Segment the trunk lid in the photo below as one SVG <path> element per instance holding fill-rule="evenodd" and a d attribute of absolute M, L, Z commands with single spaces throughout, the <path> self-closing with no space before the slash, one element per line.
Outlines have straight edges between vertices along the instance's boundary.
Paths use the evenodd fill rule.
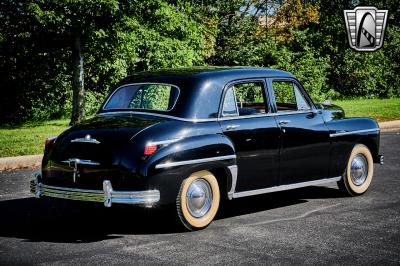
<path fill-rule="evenodd" d="M 165 119 L 148 115 L 135 115 L 128 113 L 114 114 L 99 115 L 70 128 L 59 136 L 50 150 L 45 153 L 42 168 L 43 177 L 46 184 L 73 187 L 83 187 L 95 189 L 102 189 L 102 180 L 124 179 L 124 167 L 121 167 L 121 160 L 126 159 L 126 154 L 127 147 L 134 136 L 143 130 L 166 120 Z M 76 172 L 74 162 L 77 158 L 79 160 L 78 175 Z M 131 151 L 130 160 L 134 160 L 135 156 L 135 151 Z M 127 169 L 126 176 L 132 174 Z"/>
<path fill-rule="evenodd" d="M 146 128 L 161 122 L 160 118 L 148 116 L 133 116 L 129 114 L 122 114 L 118 115 L 99 115 L 80 124 L 69 129 L 58 137 L 51 152 L 50 158 L 55 161 L 63 161 L 72 158 L 77 158 L 85 160 L 94 160 L 103 163 L 111 163 L 113 152 L 118 152 L 119 148 L 131 140 L 137 133 Z"/>

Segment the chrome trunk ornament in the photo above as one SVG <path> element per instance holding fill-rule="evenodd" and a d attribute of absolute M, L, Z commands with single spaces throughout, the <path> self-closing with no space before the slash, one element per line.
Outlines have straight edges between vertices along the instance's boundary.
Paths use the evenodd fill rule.
<path fill-rule="evenodd" d="M 92 139 L 89 134 L 87 135 L 83 138 L 79 138 L 71 140 L 71 142 L 87 143 L 100 144 L 101 142 L 93 138 Z"/>

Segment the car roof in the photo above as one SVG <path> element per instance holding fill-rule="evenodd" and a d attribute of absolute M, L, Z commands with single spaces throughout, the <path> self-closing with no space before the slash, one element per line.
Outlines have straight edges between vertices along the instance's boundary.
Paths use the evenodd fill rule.
<path fill-rule="evenodd" d="M 296 78 L 290 73 L 285 71 L 274 69 L 254 67 L 192 67 L 190 68 L 162 69 L 150 71 L 138 72 L 126 78 L 119 83 L 117 87 L 133 84 L 148 83 L 153 83 L 170 84 L 179 88 L 179 95 L 176 103 L 173 109 L 165 112 L 153 110 L 147 112 L 165 114 L 176 117 L 191 119 L 206 119 L 218 117 L 218 112 L 223 93 L 223 88 L 229 83 L 240 80 L 251 80 L 275 77 L 282 78 Z"/>
<path fill-rule="evenodd" d="M 294 75 L 289 72 L 281 70 L 268 68 L 239 66 L 235 67 L 219 66 L 207 66 L 205 67 L 195 67 L 168 69 L 163 69 L 148 71 L 137 72 L 123 80 L 122 83 L 129 83 L 147 80 L 162 79 L 166 79 L 168 80 L 193 78 L 200 79 L 208 79 L 212 78 L 223 79 L 235 78 L 233 79 L 264 77 L 294 77 Z"/>

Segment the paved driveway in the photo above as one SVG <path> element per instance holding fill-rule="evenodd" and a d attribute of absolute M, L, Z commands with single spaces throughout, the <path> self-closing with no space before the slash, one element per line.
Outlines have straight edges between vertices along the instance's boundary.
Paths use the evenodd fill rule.
<path fill-rule="evenodd" d="M 234 200 L 223 204 L 215 222 L 205 230 L 194 232 L 184 232 L 174 224 L 175 216 L 162 212 L 155 213 L 129 207 L 105 209 L 100 205 L 84 204 L 59 200 L 35 200 L 28 192 L 28 182 L 34 170 L 24 170 L 0 173 L 0 264 L 34 263 L 57 264 L 164 264 L 172 265 L 187 264 L 322 264 L 400 264 L 400 134 L 391 133 L 381 136 L 382 152 L 386 158 L 385 166 L 375 166 L 375 177 L 371 189 L 364 196 L 352 198 L 341 195 L 334 184 L 321 187 L 312 187 Z"/>

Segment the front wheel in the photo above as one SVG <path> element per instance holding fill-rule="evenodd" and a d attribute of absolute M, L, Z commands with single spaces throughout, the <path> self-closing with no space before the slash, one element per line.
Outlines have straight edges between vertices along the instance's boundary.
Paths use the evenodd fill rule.
<path fill-rule="evenodd" d="M 220 193 L 217 180 L 213 174 L 208 171 L 200 171 L 192 174 L 182 182 L 181 187 L 176 200 L 177 212 L 181 222 L 188 230 L 198 230 L 207 227 L 213 220 L 218 210 L 220 199 Z"/>
<path fill-rule="evenodd" d="M 342 179 L 338 183 L 339 188 L 344 192 L 352 196 L 356 196 L 365 193 L 368 189 L 371 183 L 373 176 L 373 161 L 371 153 L 369 149 L 365 145 L 361 144 L 357 144 L 353 149 L 348 161 L 347 167 Z"/>

